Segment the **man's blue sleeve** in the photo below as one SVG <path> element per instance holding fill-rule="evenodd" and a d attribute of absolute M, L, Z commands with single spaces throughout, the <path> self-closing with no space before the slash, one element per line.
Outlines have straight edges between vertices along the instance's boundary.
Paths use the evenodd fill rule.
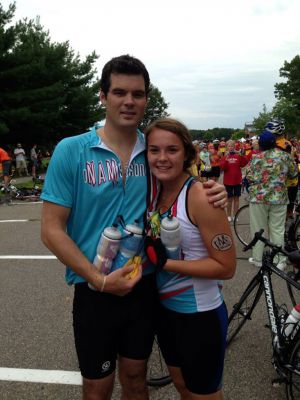
<path fill-rule="evenodd" d="M 60 142 L 56 147 L 49 164 L 41 197 L 44 200 L 58 204 L 66 207 L 71 208 L 73 204 L 74 188 L 74 177 L 75 173 L 71 170 L 74 163 L 75 152 L 72 153 L 69 141 L 65 139 Z"/>

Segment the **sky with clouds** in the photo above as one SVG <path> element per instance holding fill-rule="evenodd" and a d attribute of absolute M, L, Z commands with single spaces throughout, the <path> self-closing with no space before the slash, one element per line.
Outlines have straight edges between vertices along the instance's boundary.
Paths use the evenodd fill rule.
<path fill-rule="evenodd" d="M 112 0 L 104 2 L 97 0 L 74 1 L 68 0 L 16 0 L 17 11 L 15 15 L 17 19 L 40 17 L 41 24 L 49 31 L 51 39 L 58 42 L 69 41 L 72 48 L 83 57 L 95 50 L 99 57 L 96 65 L 99 75 L 104 64 L 112 57 L 127 53 L 139 58 L 144 62 L 149 71 L 152 83 L 160 89 L 165 99 L 169 104 L 169 114 L 185 122 L 190 129 L 206 129 L 216 127 L 244 128 L 245 122 L 250 122 L 262 109 L 264 103 L 270 110 L 276 101 L 274 94 L 274 84 L 279 81 L 279 70 L 283 65 L 285 60 L 290 62 L 300 51 L 300 26 L 299 22 L 300 8 L 300 0 L 151 0 Z M 0 0 L 5 9 L 12 1 Z"/>

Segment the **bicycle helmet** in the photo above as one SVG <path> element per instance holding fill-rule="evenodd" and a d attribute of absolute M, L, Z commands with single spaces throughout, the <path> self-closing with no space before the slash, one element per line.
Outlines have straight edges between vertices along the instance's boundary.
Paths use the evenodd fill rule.
<path fill-rule="evenodd" d="M 265 131 L 268 131 L 276 135 L 280 135 L 284 133 L 285 129 L 285 125 L 283 124 L 282 120 L 278 119 L 273 119 L 267 123 L 264 128 Z"/>
<path fill-rule="evenodd" d="M 269 131 L 265 130 L 264 130 L 260 136 L 259 139 L 259 145 L 262 151 L 268 150 L 275 147 L 276 143 L 276 138 L 274 134 Z"/>

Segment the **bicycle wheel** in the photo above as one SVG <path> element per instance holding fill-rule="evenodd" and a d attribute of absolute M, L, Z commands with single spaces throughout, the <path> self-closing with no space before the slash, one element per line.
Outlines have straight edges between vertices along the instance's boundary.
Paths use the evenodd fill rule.
<path fill-rule="evenodd" d="M 151 355 L 148 363 L 147 378 L 147 382 L 148 386 L 155 387 L 162 387 L 168 385 L 172 381 L 162 355 L 156 336 L 154 341 Z"/>
<path fill-rule="evenodd" d="M 288 291 L 291 301 L 294 306 L 297 304 L 300 304 L 300 297 L 299 290 L 287 282 L 286 281 Z M 300 272 L 299 270 L 296 270 L 292 271 L 288 271 L 287 274 L 290 278 L 299 283 L 300 279 Z"/>
<path fill-rule="evenodd" d="M 288 379 L 286 385 L 286 389 L 287 399 L 292 400 L 299 400 L 300 398 L 300 340 L 299 338 L 295 345 L 291 355 L 290 361 L 289 363 L 293 372 L 291 370 L 288 374 Z"/>
<path fill-rule="evenodd" d="M 300 218 L 298 215 L 295 222 L 291 227 L 292 231 L 291 232 L 291 238 L 290 238 L 292 246 L 296 249 L 300 249 Z"/>
<path fill-rule="evenodd" d="M 239 208 L 234 217 L 234 223 L 233 221 L 234 229 L 235 233 L 238 239 L 243 245 L 247 245 L 251 240 L 252 239 L 250 231 L 250 221 L 249 208 L 249 204 L 247 204 Z"/>
<path fill-rule="evenodd" d="M 251 315 L 261 296 L 263 291 L 263 287 L 260 279 L 260 275 L 258 273 L 252 280 L 241 297 L 238 303 L 235 304 L 231 313 L 228 320 L 227 345 L 228 346 L 237 335 L 246 322 L 246 321 L 251 319 Z"/>

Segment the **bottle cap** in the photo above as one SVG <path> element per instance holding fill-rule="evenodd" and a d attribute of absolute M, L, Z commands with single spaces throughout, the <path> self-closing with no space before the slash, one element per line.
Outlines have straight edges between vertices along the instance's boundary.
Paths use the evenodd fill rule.
<path fill-rule="evenodd" d="M 114 226 L 110 226 L 112 227 L 106 227 L 103 232 L 105 236 L 106 236 L 110 239 L 117 240 L 121 240 L 122 234 L 120 230 L 116 227 Z"/>
<path fill-rule="evenodd" d="M 127 224 L 125 228 L 128 232 L 133 234 L 142 235 L 143 231 L 141 227 L 139 227 L 137 223 L 133 223 L 135 224 Z"/>
<path fill-rule="evenodd" d="M 292 310 L 291 313 L 294 317 L 295 318 L 299 320 L 300 320 L 300 305 L 296 305 Z"/>
<path fill-rule="evenodd" d="M 177 218 L 171 215 L 168 215 L 168 216 L 162 219 L 161 223 L 161 227 L 166 230 L 175 230 L 179 228 L 179 222 Z"/>

